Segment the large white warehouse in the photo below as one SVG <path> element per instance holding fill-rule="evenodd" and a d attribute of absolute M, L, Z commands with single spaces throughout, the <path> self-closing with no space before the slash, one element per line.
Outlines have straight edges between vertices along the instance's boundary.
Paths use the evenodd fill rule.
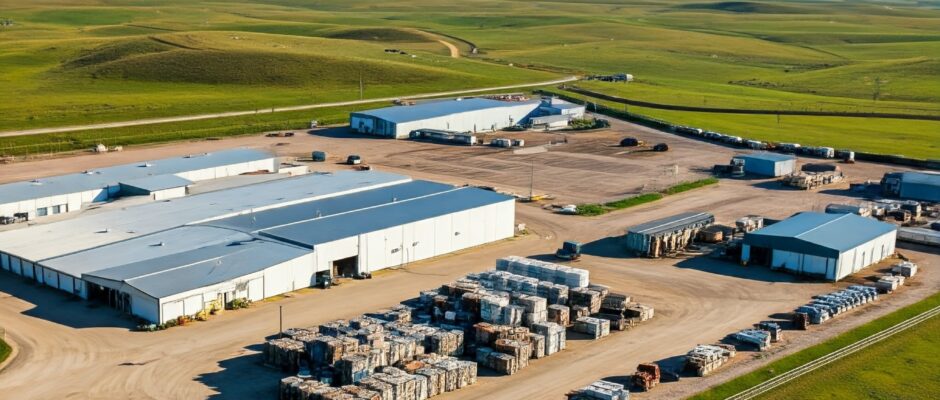
<path fill-rule="evenodd" d="M 897 234 L 897 226 L 852 214 L 826 214 L 814 212 L 803 212 L 785 220 L 745 235 L 742 251 L 742 261 L 780 268 L 800 274 L 814 276 L 836 281 L 884 259 L 894 254 Z"/>
<path fill-rule="evenodd" d="M 352 130 L 361 133 L 400 139 L 409 138 L 411 132 L 420 129 L 430 129 L 465 133 L 488 132 L 526 123 L 530 117 L 545 115 L 565 115 L 571 118 L 581 118 L 584 113 L 584 107 L 553 98 L 520 102 L 502 101 L 483 98 L 469 98 L 463 99 L 431 101 L 407 106 L 396 106 L 350 113 L 350 126 Z"/>
<path fill-rule="evenodd" d="M 405 176 L 378 172 L 344 172 L 303 176 L 103 212 L 79 218 L 0 233 L 0 264 L 4 269 L 90 300 L 100 300 L 122 310 L 155 323 L 198 313 L 214 301 L 229 302 L 238 298 L 257 300 L 313 285 L 319 275 L 352 274 L 379 270 L 506 238 L 514 234 L 514 200 L 510 197 L 480 189 L 413 180 Z"/>
<path fill-rule="evenodd" d="M 263 170 L 275 172 L 278 165 L 275 157 L 266 152 L 248 149 L 231 150 L 135 163 L 91 170 L 80 173 L 42 178 L 29 181 L 0 184 L 0 217 L 13 217 L 18 214 L 24 215 L 30 220 L 44 216 L 77 211 L 85 204 L 106 201 L 122 195 L 148 195 L 156 201 L 185 195 L 187 187 L 196 182 Z"/>

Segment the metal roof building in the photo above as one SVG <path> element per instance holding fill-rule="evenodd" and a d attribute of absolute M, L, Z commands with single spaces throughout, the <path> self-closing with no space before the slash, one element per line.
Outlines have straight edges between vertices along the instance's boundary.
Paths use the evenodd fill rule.
<path fill-rule="evenodd" d="M 836 281 L 894 254 L 897 230 L 894 225 L 852 214 L 828 214 L 813 212 L 804 212 L 777 223 L 745 235 L 742 253 L 742 261 L 768 265 L 773 268 L 782 268 L 796 273 L 819 277 Z"/>
<path fill-rule="evenodd" d="M 85 204 L 105 201 L 121 195 L 150 195 L 155 201 L 185 195 L 185 187 L 197 181 L 219 178 L 262 170 L 276 171 L 277 163 L 275 157 L 267 152 L 250 149 L 234 149 L 230 150 L 128 164 L 90 170 L 80 173 L 40 178 L 28 181 L 0 184 L 0 216 L 12 216 L 18 213 L 26 213 L 29 219 L 55 214 L 78 211 Z M 129 190 L 122 193 L 122 185 Z"/>
<path fill-rule="evenodd" d="M 920 172 L 911 172 L 898 173 L 899 179 L 899 183 L 897 192 L 897 196 L 904 199 L 908 199 L 940 203 L 940 173 Z"/>
<path fill-rule="evenodd" d="M 790 174 L 796 171 L 796 157 L 791 155 L 766 152 L 755 152 L 755 153 L 736 155 L 732 159 L 744 161 L 744 172 L 764 176 L 777 177 Z"/>
<path fill-rule="evenodd" d="M 420 129 L 432 129 L 462 132 L 476 132 L 493 131 L 521 123 L 538 109 L 541 101 L 511 102 L 480 98 L 433 101 L 406 106 L 396 106 L 350 113 L 350 128 L 356 132 L 400 139 L 408 138 L 412 131 Z"/>
<path fill-rule="evenodd" d="M 86 215 L 78 218 L 0 233 L 0 264 L 2 268 L 87 299 L 103 301 L 123 311 L 157 323 L 199 312 L 215 302 L 226 303 L 238 298 L 257 300 L 316 284 L 318 276 L 371 272 L 510 237 L 514 234 L 514 199 L 486 190 L 419 181 L 387 172 L 347 172 L 307 175 Z"/>
<path fill-rule="evenodd" d="M 626 235 L 626 246 L 628 250 L 640 255 L 650 257 L 659 257 L 666 253 L 670 253 L 684 249 L 687 245 L 693 241 L 695 236 L 698 231 L 714 223 L 715 219 L 713 215 L 705 212 L 687 212 L 637 225 L 629 228 Z"/>

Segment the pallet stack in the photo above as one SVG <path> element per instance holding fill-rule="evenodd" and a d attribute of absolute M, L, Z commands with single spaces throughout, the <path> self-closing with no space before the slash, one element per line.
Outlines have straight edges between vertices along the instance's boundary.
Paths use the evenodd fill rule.
<path fill-rule="evenodd" d="M 565 305 L 557 304 L 552 304 L 547 307 L 547 321 L 555 323 L 565 327 L 570 326 L 571 322 L 571 312 L 569 307 Z"/>
<path fill-rule="evenodd" d="M 574 331 L 581 333 L 586 334 L 593 339 L 598 339 L 609 335 L 610 331 L 610 321 L 605 319 L 589 317 L 583 317 L 576 320 L 574 324 Z"/>
<path fill-rule="evenodd" d="M 566 331 L 564 326 L 551 322 L 545 322 L 532 325 L 532 330 L 545 338 L 545 355 L 548 356 L 552 355 L 566 348 Z"/>
<path fill-rule="evenodd" d="M 715 345 L 698 345 L 687 353 L 685 360 L 685 369 L 692 372 L 701 377 L 709 374 L 733 358 L 736 354 L 736 350 L 734 346 L 723 344 L 717 344 Z"/>
<path fill-rule="evenodd" d="M 621 384 L 600 380 L 587 386 L 571 392 L 566 395 L 568 400 L 629 400 L 630 391 Z"/>
<path fill-rule="evenodd" d="M 744 329 L 734 334 L 733 336 L 736 340 L 756 346 L 758 350 L 763 350 L 771 346 L 771 334 L 765 331 L 756 329 Z"/>
<path fill-rule="evenodd" d="M 637 371 L 634 375 L 632 380 L 635 386 L 637 386 L 646 391 L 650 390 L 660 383 L 661 377 L 661 373 L 659 365 L 654 363 L 645 363 L 637 365 Z"/>
<path fill-rule="evenodd" d="M 289 372 L 296 372 L 305 354 L 303 343 L 289 338 L 276 339 L 266 342 L 263 348 L 263 359 L 265 364 L 276 367 Z"/>

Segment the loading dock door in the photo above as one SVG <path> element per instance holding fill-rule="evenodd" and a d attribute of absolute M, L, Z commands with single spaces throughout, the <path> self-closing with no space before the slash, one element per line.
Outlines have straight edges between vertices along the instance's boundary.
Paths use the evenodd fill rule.
<path fill-rule="evenodd" d="M 358 271 L 358 256 L 353 256 L 333 261 L 331 267 L 333 276 L 347 276 L 347 277 L 355 275 Z"/>
<path fill-rule="evenodd" d="M 749 263 L 753 264 L 766 266 L 770 266 L 772 256 L 772 250 L 768 248 L 751 246 L 750 251 Z"/>

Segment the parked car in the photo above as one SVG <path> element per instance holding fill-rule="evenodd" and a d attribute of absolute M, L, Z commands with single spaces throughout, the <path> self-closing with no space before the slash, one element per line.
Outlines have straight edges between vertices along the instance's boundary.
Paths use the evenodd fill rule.
<path fill-rule="evenodd" d="M 362 163 L 362 158 L 358 155 L 349 155 L 347 158 L 346 163 L 349 165 L 358 165 Z"/>

